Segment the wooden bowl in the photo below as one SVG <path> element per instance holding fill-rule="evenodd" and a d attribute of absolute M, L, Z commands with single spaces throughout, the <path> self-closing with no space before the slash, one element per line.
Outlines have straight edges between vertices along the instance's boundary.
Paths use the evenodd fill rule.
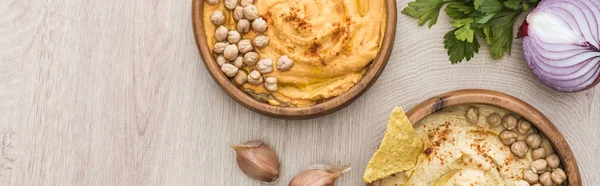
<path fill-rule="evenodd" d="M 471 89 L 464 89 L 445 93 L 427 100 L 410 109 L 406 114 L 410 121 L 415 124 L 431 114 L 444 108 L 465 104 L 487 104 L 499 107 L 513 112 L 528 120 L 534 126 L 545 135 L 550 142 L 561 159 L 561 163 L 564 167 L 567 175 L 569 186 L 581 186 L 582 184 L 578 166 L 574 156 L 569 146 L 560 132 L 545 116 L 532 106 L 519 99 L 509 95 L 491 90 Z M 367 185 L 377 186 L 381 185 L 380 180 Z"/>
<path fill-rule="evenodd" d="M 396 7 L 396 0 L 386 0 L 387 18 L 387 26 L 379 53 L 373 61 L 361 80 L 344 94 L 309 107 L 295 108 L 273 106 L 257 100 L 253 97 L 243 91 L 235 85 L 221 72 L 220 68 L 212 57 L 212 53 L 208 45 L 204 29 L 203 12 L 204 0 L 193 0 L 192 9 L 192 19 L 196 43 L 202 57 L 205 67 L 209 70 L 210 74 L 218 84 L 228 95 L 248 109 L 255 111 L 268 116 L 289 119 L 307 119 L 325 115 L 336 111 L 348 105 L 355 100 L 367 90 L 377 79 L 385 67 L 393 49 L 393 43 L 395 39 L 397 10 Z"/>

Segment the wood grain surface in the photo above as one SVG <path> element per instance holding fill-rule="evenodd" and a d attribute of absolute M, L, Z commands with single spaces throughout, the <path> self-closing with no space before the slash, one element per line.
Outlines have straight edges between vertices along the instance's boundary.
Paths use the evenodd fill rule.
<path fill-rule="evenodd" d="M 478 55 L 468 63 L 450 66 L 442 42 L 443 36 L 451 27 L 443 15 L 433 28 L 418 27 L 416 20 L 399 15 L 395 47 L 387 67 L 373 87 L 355 102 L 340 111 L 324 117 L 302 121 L 287 121 L 259 115 L 243 107 L 226 95 L 212 79 L 204 67 L 194 41 L 191 16 L 191 0 L 37 0 L 2 0 L 0 6 L 0 185 L 221 185 L 262 185 L 245 176 L 235 165 L 235 155 L 226 142 L 227 138 L 235 143 L 261 139 L 275 148 L 282 164 L 282 176 L 274 185 L 286 185 L 294 175 L 314 163 L 344 164 L 352 163 L 353 169 L 337 181 L 338 185 L 362 185 L 361 176 L 368 160 L 377 147 L 384 132 L 387 117 L 396 105 L 409 109 L 420 102 L 443 92 L 466 88 L 492 89 L 513 95 L 531 104 L 547 116 L 565 136 L 579 163 L 584 185 L 600 185 L 600 142 L 600 87 L 576 93 L 560 93 L 540 84 L 524 63 L 519 40 L 514 44 L 513 53 L 499 61 L 490 60 L 489 48 L 483 47 Z M 403 8 L 410 0 L 398 0 L 398 9 Z"/>

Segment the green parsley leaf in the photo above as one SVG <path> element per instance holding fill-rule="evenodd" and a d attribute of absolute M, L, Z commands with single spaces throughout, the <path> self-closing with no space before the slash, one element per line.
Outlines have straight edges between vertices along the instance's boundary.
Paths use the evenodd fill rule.
<path fill-rule="evenodd" d="M 436 23 L 439 16 L 439 12 L 443 5 L 448 2 L 442 0 L 416 0 L 416 1 L 408 3 L 408 6 L 402 10 L 402 13 L 409 16 L 414 18 L 419 19 L 419 26 L 422 26 L 425 22 L 429 22 L 428 27 L 430 27 Z"/>
<path fill-rule="evenodd" d="M 474 35 L 474 31 L 471 27 L 471 23 L 473 23 L 475 19 L 471 18 L 465 18 L 463 19 L 456 19 L 451 21 L 452 25 L 457 28 L 459 28 L 455 33 L 456 39 L 463 41 L 467 40 L 469 42 L 473 42 Z"/>
<path fill-rule="evenodd" d="M 513 39 L 513 26 L 519 14 L 525 11 L 528 11 L 530 7 L 535 7 L 540 0 L 416 0 L 410 3 L 402 11 L 402 13 L 419 20 L 420 27 L 429 21 L 428 27 L 430 27 L 437 22 L 441 8 L 446 5 L 445 9 L 446 13 L 451 19 L 451 23 L 454 28 L 444 36 L 444 47 L 447 49 L 450 61 L 454 64 L 459 63 L 466 59 L 468 62 L 479 50 L 480 46 L 476 37 L 482 38 L 489 47 L 494 59 L 499 59 L 503 57 L 507 51 L 510 55 Z"/>
<path fill-rule="evenodd" d="M 520 11 L 505 10 L 497 13 L 495 17 L 490 20 L 489 23 L 491 30 L 491 51 L 493 59 L 499 59 L 503 57 L 505 52 L 508 52 L 510 55 L 512 45 L 513 35 L 513 26 L 517 18 L 520 13 Z"/>
<path fill-rule="evenodd" d="M 481 27 L 482 28 L 475 28 L 471 27 L 473 28 L 475 32 L 475 36 L 478 37 L 482 38 L 486 38 L 484 31 L 485 30 Z"/>
<path fill-rule="evenodd" d="M 489 45 L 492 45 L 493 41 L 494 37 L 493 39 L 491 28 L 489 25 L 490 24 L 485 24 L 487 25 L 484 25 L 482 29 L 485 36 L 486 43 Z"/>
<path fill-rule="evenodd" d="M 460 19 L 465 17 L 469 14 L 474 11 L 474 10 L 473 6 L 467 4 L 462 2 L 451 2 L 447 4 L 445 10 L 447 15 L 452 18 L 455 19 Z"/>
<path fill-rule="evenodd" d="M 484 1 L 486 0 L 475 0 L 473 4 L 475 8 L 476 9 L 480 9 L 481 5 L 486 2 Z"/>
<path fill-rule="evenodd" d="M 463 41 L 456 39 L 455 32 L 459 29 L 454 29 L 446 34 L 444 37 L 444 46 L 448 51 L 449 58 L 452 64 L 456 64 L 460 62 L 465 59 L 468 61 L 473 57 L 475 53 L 477 53 L 480 46 L 477 40 L 473 40 L 473 42 Z"/>
<path fill-rule="evenodd" d="M 502 37 L 494 40 L 492 45 L 491 46 L 491 50 L 492 58 L 495 59 L 501 59 L 507 51 L 508 51 L 510 55 L 512 43 L 512 37 Z"/>
<path fill-rule="evenodd" d="M 502 3 L 501 3 L 497 0 L 474 0 L 474 5 L 475 9 L 481 12 L 487 14 L 491 14 L 500 11 L 503 7 Z"/>
<path fill-rule="evenodd" d="M 522 7 L 523 7 L 523 11 L 528 11 L 530 6 L 534 6 L 537 5 L 540 0 L 526 0 L 526 2 L 523 2 Z"/>
<path fill-rule="evenodd" d="M 493 36 L 496 38 L 504 37 L 507 35 L 511 35 L 512 38 L 512 27 L 515 23 L 516 19 L 520 12 L 518 11 L 506 10 L 498 13 L 489 21 L 490 26 L 493 31 Z"/>
<path fill-rule="evenodd" d="M 505 7 L 506 7 L 513 10 L 518 10 L 519 8 L 519 6 L 522 2 L 522 0 L 508 0 L 503 3 Z"/>
<path fill-rule="evenodd" d="M 491 13 L 493 14 L 490 14 L 478 17 L 475 18 L 475 22 L 478 24 L 484 24 L 486 23 L 497 14 L 495 13 Z"/>
<path fill-rule="evenodd" d="M 465 41 L 466 40 L 470 43 L 472 43 L 474 39 L 474 30 L 470 28 L 470 24 L 460 27 L 458 30 L 455 31 L 456 40 L 457 39 L 461 41 Z"/>
<path fill-rule="evenodd" d="M 445 9 L 446 14 L 451 18 L 454 19 L 460 19 L 466 17 L 467 15 L 461 12 L 457 9 L 453 7 L 447 5 Z"/>
<path fill-rule="evenodd" d="M 469 25 L 470 23 L 474 22 L 474 19 L 472 18 L 466 18 L 462 19 L 457 19 L 451 20 L 451 24 L 455 27 L 461 27 L 465 25 Z"/>

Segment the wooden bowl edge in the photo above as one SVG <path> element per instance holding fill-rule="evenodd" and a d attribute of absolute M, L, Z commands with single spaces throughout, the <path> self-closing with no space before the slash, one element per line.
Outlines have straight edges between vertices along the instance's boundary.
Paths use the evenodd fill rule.
<path fill-rule="evenodd" d="M 581 186 L 582 184 L 579 168 L 574 155 L 568 144 L 561 133 L 548 118 L 535 108 L 527 103 L 513 96 L 496 91 L 480 89 L 463 89 L 444 93 L 424 101 L 410 109 L 406 114 L 410 121 L 415 124 L 430 114 L 447 107 L 464 104 L 487 104 L 506 109 L 520 115 L 528 120 L 547 137 L 555 149 L 562 161 L 563 166 L 567 175 L 569 186 Z M 381 186 L 380 180 L 366 185 L 373 186 Z"/>
<path fill-rule="evenodd" d="M 375 83 L 387 64 L 393 50 L 396 33 L 397 13 L 396 0 L 386 0 L 387 16 L 386 30 L 380 51 L 361 80 L 349 90 L 341 95 L 321 103 L 309 107 L 295 108 L 281 107 L 273 106 L 255 99 L 237 87 L 226 77 L 221 73 L 212 56 L 207 43 L 203 25 L 202 12 L 204 4 L 204 0 L 192 0 L 192 18 L 193 30 L 196 43 L 205 67 L 211 76 L 216 82 L 230 97 L 243 106 L 251 110 L 267 116 L 285 119 L 307 119 L 314 118 L 330 114 L 347 106 L 363 94 Z"/>

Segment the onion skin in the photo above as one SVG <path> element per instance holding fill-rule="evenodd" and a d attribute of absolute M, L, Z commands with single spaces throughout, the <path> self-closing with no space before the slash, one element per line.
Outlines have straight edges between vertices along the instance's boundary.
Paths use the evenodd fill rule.
<path fill-rule="evenodd" d="M 517 38 L 521 38 L 529 36 L 528 35 L 528 31 L 529 23 L 528 25 L 527 20 L 524 20 L 523 24 L 520 26 L 517 34 Z"/>
<path fill-rule="evenodd" d="M 543 0 L 538 5 L 528 16 L 524 23 L 519 29 L 518 37 L 523 39 L 523 50 L 527 63 L 535 75 L 545 84 L 557 90 L 567 92 L 575 92 L 588 89 L 600 83 L 600 1 L 594 0 Z"/>

